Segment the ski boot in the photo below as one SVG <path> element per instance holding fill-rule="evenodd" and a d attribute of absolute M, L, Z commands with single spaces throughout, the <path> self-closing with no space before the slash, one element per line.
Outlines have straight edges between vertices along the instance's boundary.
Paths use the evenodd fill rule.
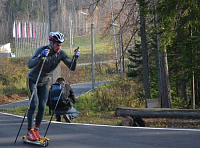
<path fill-rule="evenodd" d="M 48 144 L 49 138 L 44 137 L 43 139 L 39 134 L 38 129 L 39 131 L 39 127 L 34 128 L 30 127 L 29 129 L 28 127 L 28 131 L 27 136 L 23 136 L 22 140 L 24 143 L 28 143 L 37 145 L 44 146 L 44 147 L 48 146 Z"/>
<path fill-rule="evenodd" d="M 35 134 L 38 139 L 38 140 L 42 139 L 42 138 L 39 133 L 39 126 L 36 125 L 34 129 Z"/>

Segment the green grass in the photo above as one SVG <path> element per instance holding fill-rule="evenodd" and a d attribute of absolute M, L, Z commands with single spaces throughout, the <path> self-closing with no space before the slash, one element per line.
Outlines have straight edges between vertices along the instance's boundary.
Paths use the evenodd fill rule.
<path fill-rule="evenodd" d="M 8 109 L 0 110 L 0 111 L 12 114 L 15 114 L 23 116 L 25 113 L 27 109 L 27 107 L 18 107 L 20 108 Z"/>
<path fill-rule="evenodd" d="M 79 36 L 75 37 L 73 41 L 74 41 L 74 45 L 72 46 L 80 46 L 88 44 L 92 43 L 91 42 L 91 36 L 89 35 L 85 36 Z M 95 34 L 94 37 L 94 42 L 97 43 L 98 42 L 110 40 L 111 39 L 107 38 L 102 39 L 100 34 Z M 70 41 L 68 37 L 63 44 L 63 47 L 68 47 L 69 49 L 70 45 L 69 46 Z"/>
<path fill-rule="evenodd" d="M 112 42 L 105 42 L 107 43 L 95 44 L 94 47 L 95 60 L 98 60 L 98 57 L 101 55 L 104 59 L 100 59 L 103 60 L 104 60 L 106 58 L 108 61 L 111 58 L 115 59 L 113 57 L 114 53 L 114 49 L 113 44 Z M 81 54 L 80 58 L 79 59 L 79 60 L 80 63 L 84 63 L 91 62 L 91 45 L 86 45 L 88 46 L 83 46 L 79 47 Z M 70 54 L 70 50 L 65 48 L 64 49 L 67 53 L 70 56 L 68 57 L 72 57 L 74 55 L 72 54 L 74 53 Z M 75 50 L 75 48 L 72 49 Z M 111 54 L 110 56 L 109 54 L 110 54 Z M 108 58 L 108 54 L 109 56 Z"/>
<path fill-rule="evenodd" d="M 117 117 L 115 116 L 115 112 L 113 111 L 96 112 L 90 111 L 78 110 L 79 114 L 79 117 L 71 121 L 74 123 L 78 123 L 95 124 L 110 125 L 114 125 L 116 126 L 121 125 L 122 117 Z M 0 110 L 0 111 L 12 114 L 24 116 L 25 112 L 27 108 L 25 107 L 20 107 L 22 108 L 10 109 L 4 110 Z M 44 116 L 43 120 L 50 120 L 51 116 L 48 112 L 48 108 L 46 106 L 46 112 Z M 52 121 L 56 121 L 55 116 L 55 114 L 52 119 Z M 64 122 L 66 121 L 62 117 L 61 121 Z M 36 117 L 36 114 L 35 115 Z"/>

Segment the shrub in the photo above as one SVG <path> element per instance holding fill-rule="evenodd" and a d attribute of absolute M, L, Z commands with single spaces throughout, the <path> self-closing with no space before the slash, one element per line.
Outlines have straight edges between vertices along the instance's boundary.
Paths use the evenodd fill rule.
<path fill-rule="evenodd" d="M 142 98 L 138 98 L 140 90 L 140 89 L 132 80 L 125 78 L 119 80 L 99 86 L 96 90 L 78 98 L 76 103 L 75 106 L 78 110 L 82 110 L 103 111 L 114 111 L 116 107 L 120 106 L 129 107 L 140 107 L 144 105 L 144 101 Z"/>
<path fill-rule="evenodd" d="M 1 58 L 0 71 L 0 86 L 1 90 L 0 95 L 8 95 L 16 93 L 20 93 L 24 91 L 25 91 L 26 87 L 26 76 L 28 72 L 28 69 L 26 65 L 27 61 L 27 59 L 25 58 Z"/>
<path fill-rule="evenodd" d="M 178 97 L 174 97 L 173 99 L 172 97 L 172 106 L 173 108 L 177 108 L 181 109 L 184 108 L 188 108 L 188 107 L 190 103 L 188 102 L 190 101 L 183 98 Z"/>

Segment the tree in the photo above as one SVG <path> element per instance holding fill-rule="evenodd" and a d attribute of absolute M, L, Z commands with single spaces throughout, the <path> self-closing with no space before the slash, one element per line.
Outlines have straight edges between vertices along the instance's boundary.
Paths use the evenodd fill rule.
<path fill-rule="evenodd" d="M 150 12 L 152 11 L 152 7 L 151 5 L 152 3 L 145 0 L 141 0 L 133 1 L 126 0 L 122 2 L 122 7 L 116 16 L 115 19 L 116 20 L 120 18 L 121 13 L 126 13 L 125 18 L 123 25 L 124 30 L 128 30 L 128 27 L 130 30 L 130 24 L 133 24 L 133 18 L 135 18 L 135 16 L 131 13 L 129 13 L 128 14 L 129 10 L 134 10 L 134 8 L 138 8 L 140 9 L 135 12 L 138 13 L 139 19 L 135 19 L 137 20 L 135 21 L 140 23 L 140 25 L 134 25 L 134 29 L 139 27 L 140 28 L 140 32 L 139 34 L 141 38 L 142 59 L 143 75 L 143 81 L 145 92 L 145 98 L 151 98 L 149 76 L 149 64 L 148 59 L 149 59 L 148 55 L 149 53 L 148 49 L 149 45 L 147 45 L 147 43 L 154 44 L 146 37 L 150 35 L 150 33 L 146 33 L 147 28 L 146 27 L 146 21 L 147 17 L 151 19 L 148 23 L 148 29 L 153 26 L 152 19 L 153 17 Z M 166 48 L 165 44 L 162 44 L 162 51 L 159 56 L 160 58 L 160 62 L 158 63 L 162 64 L 159 66 L 160 76 L 160 80 L 162 81 L 159 83 L 164 85 L 160 85 L 160 93 L 163 101 L 162 106 L 165 107 L 171 107 L 171 98 L 169 80 L 168 70 L 168 66 Z M 133 52 L 129 51 L 129 52 L 133 58 L 134 57 Z M 128 67 L 133 69 L 136 66 L 134 65 Z M 126 47 L 130 44 L 130 39 L 127 43 Z M 132 71 L 132 74 L 136 74 L 135 71 Z M 134 30 L 131 35 L 135 35 Z M 124 53 L 125 51 L 128 48 L 125 48 Z"/>
<path fill-rule="evenodd" d="M 198 57 L 199 53 L 198 46 L 199 48 L 199 20 L 199 13 L 200 15 L 199 7 L 199 3 L 197 0 L 193 0 L 183 1 L 185 0 L 178 1 L 172 0 L 174 1 L 168 1 L 162 0 L 164 1 L 159 1 L 158 6 L 158 11 L 160 15 L 159 20 L 162 30 L 160 30 L 162 37 L 161 44 L 165 46 L 168 51 L 170 66 L 171 79 L 176 81 L 176 91 L 178 91 L 180 86 L 182 86 L 182 95 L 183 99 L 187 99 L 186 91 L 190 91 L 191 95 L 191 102 L 194 108 L 196 100 L 195 98 L 199 94 L 194 92 L 198 89 L 198 79 L 199 71 L 198 67 L 199 59 Z M 185 86 L 189 84 L 189 88 Z M 175 94 L 178 96 L 178 92 Z"/>
<path fill-rule="evenodd" d="M 141 48 L 141 44 L 136 44 L 134 48 L 128 50 L 129 54 L 129 59 L 131 62 L 132 63 L 128 65 L 128 69 L 129 69 L 127 73 L 127 76 L 130 77 L 138 79 L 138 81 L 142 81 L 142 57 Z"/>
<path fill-rule="evenodd" d="M 146 27 L 145 20 L 146 14 L 145 7 L 146 9 L 146 4 L 145 0 L 138 0 L 140 12 L 140 27 L 141 37 L 142 53 L 143 70 L 143 81 L 145 92 L 145 97 L 146 99 L 150 99 L 151 97 L 150 92 L 149 81 L 148 64 L 148 51 L 146 38 L 146 34 L 145 25 Z"/>

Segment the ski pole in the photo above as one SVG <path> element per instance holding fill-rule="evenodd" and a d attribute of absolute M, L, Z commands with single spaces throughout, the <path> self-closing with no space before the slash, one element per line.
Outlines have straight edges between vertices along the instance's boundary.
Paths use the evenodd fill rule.
<path fill-rule="evenodd" d="M 65 82 L 62 88 L 57 101 L 52 114 L 49 122 L 47 128 L 45 132 L 44 137 L 46 137 L 47 133 L 49 128 L 54 114 L 58 104 L 63 91 L 63 89 L 65 86 L 68 79 L 68 75 L 69 75 L 73 64 L 75 59 L 75 55 L 72 60 L 72 62 L 68 72 L 65 79 Z M 80 48 L 78 47 L 76 50 L 77 50 Z"/>
<path fill-rule="evenodd" d="M 28 105 L 26 110 L 22 121 L 19 129 L 14 143 L 15 144 L 18 138 L 20 132 L 23 124 L 26 116 L 27 114 L 27 112 L 30 107 L 31 102 L 33 97 L 38 83 L 41 73 L 43 69 L 46 58 L 44 58 L 39 72 L 36 82 L 34 86 L 34 87 L 33 91 L 29 100 L 29 105 Z"/>

